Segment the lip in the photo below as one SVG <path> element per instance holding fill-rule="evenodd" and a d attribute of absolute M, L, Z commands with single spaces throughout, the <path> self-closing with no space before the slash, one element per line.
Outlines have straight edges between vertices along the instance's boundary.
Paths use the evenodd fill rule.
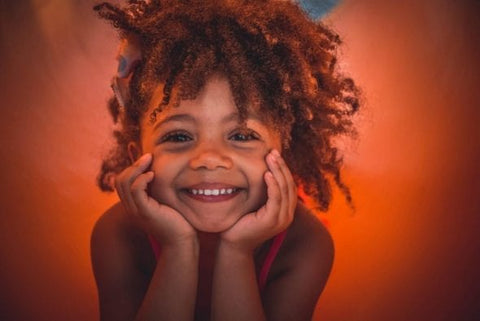
<path fill-rule="evenodd" d="M 245 189 L 233 185 L 222 183 L 208 183 L 204 182 L 204 183 L 195 184 L 181 189 L 182 193 L 192 199 L 203 202 L 220 202 L 229 200 L 238 196 L 240 192 Z"/>

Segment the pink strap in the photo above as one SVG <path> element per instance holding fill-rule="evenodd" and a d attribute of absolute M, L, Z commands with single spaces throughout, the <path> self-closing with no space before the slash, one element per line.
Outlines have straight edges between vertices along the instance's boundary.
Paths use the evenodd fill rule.
<path fill-rule="evenodd" d="M 156 260 L 160 255 L 161 251 L 160 246 L 154 237 L 149 234 L 148 237 L 154 253 Z"/>
<path fill-rule="evenodd" d="M 268 275 L 271 267 L 278 253 L 287 233 L 287 229 L 275 236 L 271 245 L 268 253 L 261 268 L 258 282 L 260 291 L 264 291 L 263 290 L 266 284 Z"/>

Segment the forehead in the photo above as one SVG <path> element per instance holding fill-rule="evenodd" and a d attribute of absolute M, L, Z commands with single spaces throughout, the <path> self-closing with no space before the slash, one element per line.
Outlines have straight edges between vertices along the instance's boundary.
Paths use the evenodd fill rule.
<path fill-rule="evenodd" d="M 176 104 L 172 103 L 161 107 L 161 112 L 156 112 L 163 101 L 164 97 L 164 85 L 159 83 L 153 94 L 144 118 L 152 125 L 172 117 L 179 119 L 181 118 L 173 116 L 188 114 L 196 118 L 200 118 L 219 119 L 231 121 L 235 120 L 240 121 L 239 111 L 235 103 L 230 84 L 227 78 L 220 74 L 215 74 L 206 81 L 205 85 L 198 93 L 195 98 L 191 99 L 180 100 Z M 246 112 L 246 119 L 253 119 L 263 123 L 268 123 L 265 117 L 259 113 L 258 108 L 254 106 L 249 106 Z M 173 89 L 171 95 L 171 101 L 176 101 L 176 97 L 178 93 L 178 89 Z M 154 118 L 149 117 L 154 113 Z"/>

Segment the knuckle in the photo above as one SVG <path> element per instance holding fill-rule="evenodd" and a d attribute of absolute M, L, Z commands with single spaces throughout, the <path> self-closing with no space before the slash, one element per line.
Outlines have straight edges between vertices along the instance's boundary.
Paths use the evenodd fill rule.
<path fill-rule="evenodd" d="M 142 163 L 141 164 L 140 160 L 136 160 L 131 166 L 132 168 L 136 169 L 140 168 Z"/>
<path fill-rule="evenodd" d="M 288 193 L 289 191 L 289 189 L 287 185 L 285 184 L 281 184 L 280 187 L 281 192 L 284 193 Z"/>
<path fill-rule="evenodd" d="M 129 176 L 130 168 L 131 167 L 127 167 L 123 169 L 117 176 L 119 179 L 123 180 L 127 177 Z"/>
<path fill-rule="evenodd" d="M 128 185 L 131 180 L 131 178 L 128 171 L 126 170 L 123 171 L 115 177 L 115 185 L 118 187 Z"/>
<path fill-rule="evenodd" d="M 275 194 L 272 198 L 273 201 L 276 206 L 280 206 L 282 202 L 282 198 L 280 194 Z"/>
<path fill-rule="evenodd" d="M 131 193 L 134 198 L 138 198 L 143 191 L 143 190 L 140 185 L 138 181 L 134 181 L 130 187 L 130 189 Z"/>

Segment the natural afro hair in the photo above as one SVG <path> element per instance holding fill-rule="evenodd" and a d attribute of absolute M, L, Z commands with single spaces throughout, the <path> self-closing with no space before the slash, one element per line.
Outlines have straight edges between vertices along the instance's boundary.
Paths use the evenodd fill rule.
<path fill-rule="evenodd" d="M 219 72 L 224 74 L 229 81 L 240 118 L 245 119 L 249 108 L 255 107 L 281 134 L 283 145 L 282 153 L 302 192 L 315 201 L 320 210 L 327 211 L 332 196 L 331 179 L 335 182 L 351 205 L 350 191 L 341 179 L 340 172 L 342 161 L 333 140 L 340 135 L 355 133 L 352 123 L 352 115 L 359 109 L 359 91 L 352 79 L 343 76 L 337 69 L 337 48 L 341 41 L 336 34 L 319 21 L 313 21 L 293 1 L 277 0 L 171 0 L 132 1 L 122 8 L 108 3 L 99 4 L 94 8 L 102 18 L 108 19 L 119 32 L 121 38 L 135 37 L 139 43 L 142 59 L 135 67 L 129 86 L 130 97 L 121 109 L 118 100 L 112 99 L 109 104 L 110 111 L 115 121 L 121 123 L 121 129 L 113 131 L 118 145 L 104 161 L 97 181 L 102 190 L 112 190 L 107 178 L 121 171 L 130 164 L 127 148 L 129 141 L 139 141 L 140 123 L 155 88 L 160 83 L 164 84 L 163 101 L 150 117 L 169 104 L 178 104 L 180 100 L 195 98 L 211 75 Z"/>

